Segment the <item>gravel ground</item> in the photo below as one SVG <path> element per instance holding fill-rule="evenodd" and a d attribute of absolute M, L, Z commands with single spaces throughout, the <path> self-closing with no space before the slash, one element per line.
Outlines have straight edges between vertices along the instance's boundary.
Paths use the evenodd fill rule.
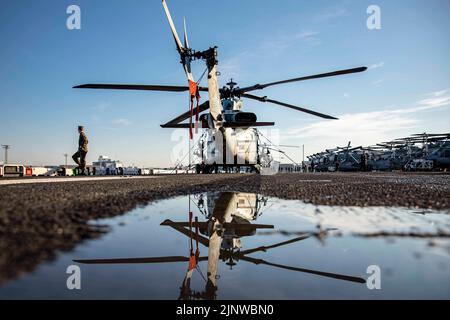
<path fill-rule="evenodd" d="M 50 260 L 58 250 L 69 250 L 84 239 L 97 237 L 105 231 L 93 228 L 87 223 L 91 219 L 115 216 L 152 201 L 184 194 L 216 190 L 230 191 L 254 192 L 286 199 L 297 199 L 315 204 L 365 206 L 402 206 L 441 209 L 450 209 L 450 175 L 442 174 L 364 173 L 334 173 L 332 174 L 281 174 L 273 176 L 243 175 L 186 175 L 154 177 L 146 179 L 93 180 L 66 182 L 6 185 L 0 186 L 0 283 L 31 271 L 43 260 Z"/>

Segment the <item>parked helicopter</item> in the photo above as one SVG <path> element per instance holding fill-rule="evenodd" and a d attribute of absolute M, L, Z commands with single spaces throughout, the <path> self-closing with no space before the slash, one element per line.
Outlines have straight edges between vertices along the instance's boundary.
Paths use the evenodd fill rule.
<path fill-rule="evenodd" d="M 421 169 L 421 164 L 427 164 L 423 161 L 425 161 L 429 162 L 430 170 L 435 169 L 450 169 L 450 133 L 438 134 L 431 134 L 424 133 L 420 134 L 416 134 L 411 137 L 411 142 L 417 144 L 417 143 L 421 144 L 422 154 L 415 159 L 411 160 L 406 164 L 405 169 L 408 170 L 414 170 Z M 416 167 L 418 163 L 419 167 Z M 422 161 L 417 161 L 421 159 Z"/>
<path fill-rule="evenodd" d="M 161 1 L 179 54 L 184 71 L 188 81 L 188 86 L 156 85 L 106 84 L 86 84 L 75 86 L 74 88 L 160 91 L 175 92 L 189 92 L 191 109 L 160 126 L 164 128 L 188 128 L 191 140 L 193 136 L 193 129 L 205 128 L 207 133 L 198 140 L 199 152 L 198 170 L 201 163 L 209 170 L 212 166 L 217 172 L 217 167 L 228 168 L 237 168 L 241 166 L 248 166 L 259 171 L 263 167 L 271 164 L 270 155 L 267 149 L 259 146 L 259 136 L 256 127 L 273 126 L 275 122 L 258 122 L 256 114 L 242 111 L 243 105 L 242 98 L 250 99 L 255 101 L 274 104 L 327 119 L 336 119 L 335 117 L 305 108 L 268 98 L 267 96 L 259 96 L 248 93 L 277 85 L 336 76 L 366 71 L 367 67 L 362 67 L 347 69 L 261 84 L 257 84 L 240 88 L 232 79 L 221 89 L 218 82 L 218 51 L 216 46 L 203 51 L 194 51 L 189 44 L 185 22 L 184 26 L 184 44 L 181 42 L 165 0 Z M 199 86 L 202 76 L 196 81 L 191 71 L 191 63 L 196 60 L 204 60 L 206 64 L 205 72 L 207 76 L 208 87 Z M 209 100 L 200 104 L 200 92 L 208 92 Z M 188 119 L 189 123 L 181 123 Z M 192 122 L 195 116 L 195 124 Z"/>
<path fill-rule="evenodd" d="M 255 235 L 257 229 L 273 229 L 274 225 L 259 224 L 253 223 L 262 213 L 262 208 L 267 204 L 267 198 L 247 193 L 225 192 L 221 193 L 207 193 L 205 205 L 205 195 L 200 195 L 197 199 L 197 206 L 202 214 L 206 217 L 208 221 L 200 222 L 197 217 L 193 220 L 193 214 L 189 209 L 189 220 L 185 222 L 174 222 L 170 220 L 163 221 L 161 225 L 170 227 L 190 238 L 189 247 L 189 257 L 177 256 L 110 259 L 92 259 L 74 260 L 75 262 L 85 264 L 145 264 L 183 262 L 188 262 L 188 267 L 180 288 L 179 300 L 203 299 L 212 300 L 217 298 L 219 261 L 224 261 L 231 269 L 240 261 L 245 261 L 257 265 L 262 265 L 310 274 L 329 278 L 363 284 L 367 281 L 363 278 L 273 263 L 262 259 L 250 257 L 250 253 L 265 252 L 271 249 L 298 242 L 310 238 L 314 233 L 305 233 L 295 238 L 275 244 L 242 250 L 241 238 Z M 207 260 L 207 276 L 204 290 L 199 292 L 191 289 L 191 280 L 195 270 L 200 271 L 199 263 Z M 200 256 L 199 243 L 208 249 L 208 256 Z"/>

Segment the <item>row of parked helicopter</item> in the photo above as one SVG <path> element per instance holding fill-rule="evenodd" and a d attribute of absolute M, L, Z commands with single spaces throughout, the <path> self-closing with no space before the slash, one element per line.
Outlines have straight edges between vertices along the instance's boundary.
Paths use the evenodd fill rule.
<path fill-rule="evenodd" d="M 447 171 L 450 167 L 450 133 L 436 134 L 431 134 L 423 133 L 421 134 L 415 134 L 409 137 L 397 139 L 366 147 L 352 147 L 350 141 L 346 147 L 337 147 L 333 149 L 328 149 L 322 152 L 308 156 L 311 166 L 311 170 L 316 172 L 353 171 L 390 171 L 394 170 L 413 171 L 431 171 L 442 170 Z"/>

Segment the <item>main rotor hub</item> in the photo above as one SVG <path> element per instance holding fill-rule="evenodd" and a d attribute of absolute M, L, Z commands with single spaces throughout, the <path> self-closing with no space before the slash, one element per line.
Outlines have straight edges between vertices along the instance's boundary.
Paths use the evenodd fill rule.
<path fill-rule="evenodd" d="M 234 82 L 232 78 L 231 78 L 229 82 L 228 82 L 225 87 L 224 85 L 220 91 L 221 95 L 221 98 L 227 98 L 231 99 L 236 98 L 240 98 L 238 91 L 240 89 L 236 82 Z"/>

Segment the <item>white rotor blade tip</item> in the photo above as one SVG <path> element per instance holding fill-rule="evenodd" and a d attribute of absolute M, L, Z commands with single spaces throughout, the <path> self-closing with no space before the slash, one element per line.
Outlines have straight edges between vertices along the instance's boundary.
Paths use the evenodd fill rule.
<path fill-rule="evenodd" d="M 185 18 L 183 19 L 184 25 L 184 45 L 187 50 L 189 47 L 187 32 L 186 24 L 186 20 Z"/>

